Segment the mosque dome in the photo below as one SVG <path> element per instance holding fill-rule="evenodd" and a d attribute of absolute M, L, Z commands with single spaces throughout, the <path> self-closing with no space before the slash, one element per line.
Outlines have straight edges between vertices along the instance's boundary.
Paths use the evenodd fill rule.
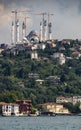
<path fill-rule="evenodd" d="M 38 36 L 38 32 L 36 30 L 32 30 L 29 34 L 29 36 Z"/>
<path fill-rule="evenodd" d="M 39 35 L 37 31 L 36 30 L 32 30 L 27 37 L 28 40 L 32 43 L 38 43 L 39 41 Z"/>

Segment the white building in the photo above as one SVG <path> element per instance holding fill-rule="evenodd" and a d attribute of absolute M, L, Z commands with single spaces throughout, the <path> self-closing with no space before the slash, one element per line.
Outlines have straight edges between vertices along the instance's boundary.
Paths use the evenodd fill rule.
<path fill-rule="evenodd" d="M 65 62 L 66 60 L 64 55 L 62 54 L 64 53 L 57 53 L 59 52 L 55 53 L 54 53 L 52 57 L 57 58 L 60 65 L 61 63 L 61 65 L 66 63 Z"/>
<path fill-rule="evenodd" d="M 56 58 L 63 57 L 64 56 L 63 53 L 62 53 L 57 52 L 53 54 L 53 57 Z"/>
<path fill-rule="evenodd" d="M 60 96 L 56 98 L 56 103 L 65 103 L 72 102 L 72 97 L 68 97 Z"/>
<path fill-rule="evenodd" d="M 66 103 L 71 102 L 74 106 L 76 103 L 80 103 L 81 105 L 81 96 L 77 96 L 69 97 L 60 96 L 56 98 L 56 103 Z"/>
<path fill-rule="evenodd" d="M 20 115 L 19 114 L 19 105 L 17 104 L 12 104 L 11 107 L 12 105 L 12 110 L 11 114 L 15 115 L 16 116 Z"/>
<path fill-rule="evenodd" d="M 74 105 L 78 102 L 81 103 L 81 96 L 73 96 L 72 100 L 73 99 L 72 101 Z"/>
<path fill-rule="evenodd" d="M 31 59 L 38 59 L 38 53 L 36 51 L 32 51 L 31 54 Z"/>
<path fill-rule="evenodd" d="M 13 107 L 9 104 L 6 103 L 2 104 L 2 115 L 5 116 L 11 116 L 12 108 Z"/>
<path fill-rule="evenodd" d="M 38 48 L 44 50 L 46 48 L 46 44 L 44 43 L 40 43 L 39 45 L 38 43 Z"/>
<path fill-rule="evenodd" d="M 41 85 L 43 84 L 44 80 L 38 79 L 35 81 Z"/>
<path fill-rule="evenodd" d="M 3 116 L 12 116 L 10 115 L 18 116 L 19 114 L 19 108 L 18 104 L 14 104 L 1 102 L 0 104 L 1 112 Z"/>
<path fill-rule="evenodd" d="M 0 48 L 0 55 L 2 51 L 3 51 L 5 50 Z"/>
<path fill-rule="evenodd" d="M 66 60 L 64 56 L 60 56 L 62 57 L 59 57 L 59 64 L 61 65 L 65 64 Z"/>

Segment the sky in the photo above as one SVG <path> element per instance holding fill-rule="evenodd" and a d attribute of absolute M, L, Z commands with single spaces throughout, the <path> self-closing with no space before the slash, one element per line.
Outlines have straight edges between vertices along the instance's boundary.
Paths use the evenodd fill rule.
<path fill-rule="evenodd" d="M 11 41 L 11 24 L 13 20 L 14 22 L 14 14 L 12 14 L 12 10 L 16 10 L 17 9 L 19 11 L 25 11 L 27 12 L 19 13 L 18 12 L 18 17 L 20 21 L 20 41 L 21 39 L 21 35 L 22 33 L 21 28 L 22 20 L 23 22 L 25 16 L 30 18 L 27 19 L 27 34 L 32 30 L 37 30 L 39 33 L 40 27 L 40 21 L 42 20 L 42 16 L 37 14 L 45 12 L 47 13 L 54 14 L 50 19 L 52 23 L 52 35 L 53 39 L 81 39 L 81 0 L 0 0 L 0 43 L 10 43 Z M 46 18 L 47 20 L 47 15 Z"/>

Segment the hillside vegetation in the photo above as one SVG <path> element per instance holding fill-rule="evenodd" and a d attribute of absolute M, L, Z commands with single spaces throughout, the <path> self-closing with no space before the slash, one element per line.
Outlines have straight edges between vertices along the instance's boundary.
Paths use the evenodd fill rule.
<path fill-rule="evenodd" d="M 71 48 L 75 48 L 80 54 L 80 52 L 79 48 L 81 43 L 76 40 L 75 41 L 71 41 L 71 43 L 70 45 L 66 44 L 57 43 L 57 46 L 53 48 L 48 45 L 46 46 L 45 50 L 37 50 L 38 54 L 40 58 L 37 60 L 31 60 L 31 58 L 26 55 L 27 51 L 20 51 L 18 55 L 15 56 L 11 55 L 7 55 L 7 51 L 6 51 L 2 53 L 3 57 L 0 57 L 0 101 L 10 102 L 14 102 L 19 99 L 31 99 L 34 105 L 41 103 L 48 102 L 55 102 L 56 97 L 60 95 L 69 96 L 77 95 L 81 95 L 81 59 L 80 57 L 78 58 L 72 55 L 72 53 Z M 59 64 L 57 59 L 53 58 L 52 55 L 56 52 L 64 53 L 65 57 L 69 57 L 73 58 L 69 60 L 66 60 L 66 63 L 62 65 Z M 30 76 L 28 75 L 32 73 L 33 74 L 37 74 L 38 76 L 39 77 Z M 35 80 L 39 79 L 43 80 L 42 84 L 41 84 Z M 54 79 L 50 79 L 50 76 L 53 76 Z M 62 47 L 66 48 L 64 49 L 66 50 L 61 50 Z"/>

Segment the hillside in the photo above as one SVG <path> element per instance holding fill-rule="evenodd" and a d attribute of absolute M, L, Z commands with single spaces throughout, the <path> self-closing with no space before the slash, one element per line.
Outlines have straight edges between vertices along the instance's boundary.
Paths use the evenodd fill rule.
<path fill-rule="evenodd" d="M 72 49 L 74 49 L 80 54 L 81 51 L 80 50 L 81 43 L 76 40 L 75 41 L 71 41 L 71 43 L 70 45 L 66 44 L 62 44 L 58 42 L 57 41 L 56 47 L 51 47 L 48 43 L 45 49 L 46 50 L 37 50 L 39 58 L 38 60 L 32 60 L 27 54 L 27 50 L 21 51 L 16 56 L 12 55 L 7 55 L 7 53 L 9 50 L 2 52 L 3 57 L 0 57 L 0 101 L 10 102 L 14 102 L 19 99 L 31 99 L 34 105 L 41 103 L 52 101 L 54 102 L 57 96 L 62 95 L 66 96 L 81 95 L 81 58 L 76 56 L 73 52 Z M 55 53 L 59 52 L 57 53 L 63 53 L 65 56 L 66 60 L 65 64 L 59 64 L 57 58 L 54 58 L 53 55 Z"/>

